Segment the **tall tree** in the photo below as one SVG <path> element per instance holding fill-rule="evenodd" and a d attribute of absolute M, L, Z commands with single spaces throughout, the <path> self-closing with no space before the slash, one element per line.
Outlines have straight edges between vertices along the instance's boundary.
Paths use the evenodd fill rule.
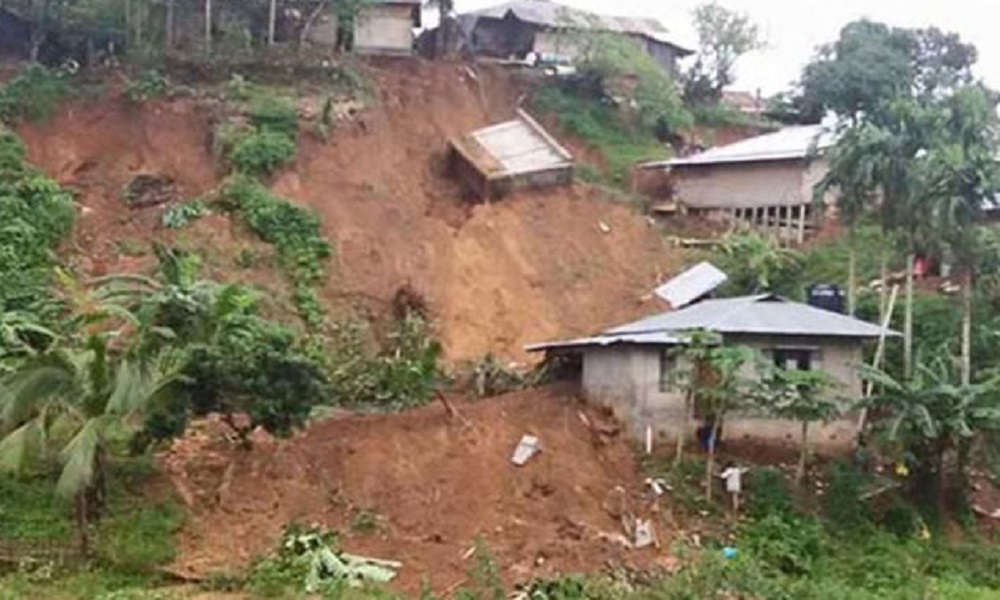
<path fill-rule="evenodd" d="M 972 326 L 972 301 L 976 267 L 987 240 L 982 234 L 981 221 L 985 207 L 993 204 L 1000 187 L 1000 171 L 996 159 L 1000 149 L 1000 120 L 997 115 L 997 97 L 980 86 L 965 86 L 941 103 L 944 125 L 940 130 L 940 141 L 931 151 L 929 180 L 922 190 L 931 198 L 934 218 L 942 241 L 956 263 L 962 278 L 961 382 L 965 385 L 971 384 L 972 368 L 971 346 Z"/>
<path fill-rule="evenodd" d="M 686 101 L 697 103 L 714 103 L 721 98 L 722 90 L 734 81 L 736 64 L 741 57 L 747 53 L 760 48 L 764 45 L 760 29 L 747 14 L 730 10 L 713 1 L 696 8 L 693 14 L 695 28 L 699 39 L 699 48 L 693 65 L 685 77 L 684 97 Z"/>
<path fill-rule="evenodd" d="M 875 118 L 890 99 L 900 96 L 918 96 L 933 97 L 971 81 L 971 68 L 977 57 L 976 48 L 963 42 L 958 35 L 942 32 L 936 28 L 920 29 L 902 29 L 867 20 L 860 20 L 845 25 L 835 43 L 821 47 L 816 57 L 803 71 L 798 90 L 791 103 L 799 122 L 817 122 L 828 112 L 834 112 L 843 119 L 853 122 L 861 118 Z"/>

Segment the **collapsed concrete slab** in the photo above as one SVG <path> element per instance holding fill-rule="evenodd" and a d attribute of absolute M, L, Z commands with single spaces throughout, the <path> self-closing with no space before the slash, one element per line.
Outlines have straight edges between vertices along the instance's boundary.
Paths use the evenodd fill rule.
<path fill-rule="evenodd" d="M 573 178 L 573 159 L 571 154 L 523 110 L 518 109 L 516 119 L 477 130 L 450 141 L 449 162 L 451 171 L 474 196 L 481 199 L 493 199 L 501 197 L 516 189 L 531 188 L 570 184 Z"/>

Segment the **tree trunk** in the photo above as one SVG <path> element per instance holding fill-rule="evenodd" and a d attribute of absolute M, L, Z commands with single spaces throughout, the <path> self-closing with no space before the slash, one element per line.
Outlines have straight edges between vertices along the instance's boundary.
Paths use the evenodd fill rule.
<path fill-rule="evenodd" d="M 720 411 L 716 416 L 713 422 L 709 440 L 708 456 L 706 462 L 705 482 L 706 500 L 711 502 L 713 493 L 714 471 L 715 456 L 718 443 L 718 436 L 722 419 L 722 414 Z"/>
<path fill-rule="evenodd" d="M 882 248 L 880 260 L 880 277 L 879 300 L 879 309 L 880 321 L 884 321 L 887 310 L 888 289 L 889 281 L 888 273 L 889 269 L 888 260 L 889 262 L 888 251 L 886 248 Z"/>
<path fill-rule="evenodd" d="M 305 45 L 309 33 L 313 25 L 322 13 L 327 4 L 327 1 L 322 1 L 316 5 L 306 20 L 299 35 L 299 49 L 301 50 Z"/>
<path fill-rule="evenodd" d="M 277 12 L 277 0 L 270 0 L 269 6 L 268 29 L 268 45 L 273 45 L 275 42 L 276 22 Z"/>
<path fill-rule="evenodd" d="M 82 557 L 85 559 L 89 557 L 90 551 L 88 504 L 88 489 L 78 491 L 74 499 L 75 507 L 75 517 L 77 528 L 79 548 Z"/>
<path fill-rule="evenodd" d="M 962 288 L 962 306 L 963 310 L 961 332 L 961 367 L 960 372 L 962 385 L 968 386 L 971 382 L 971 351 L 973 283 L 972 270 L 967 268 L 964 274 Z"/>
<path fill-rule="evenodd" d="M 795 481 L 796 485 L 801 486 L 805 479 L 806 467 L 808 451 L 808 431 L 809 421 L 802 421 L 801 425 L 800 444 L 800 454 L 795 477 Z"/>
<path fill-rule="evenodd" d="M 912 379 L 913 369 L 913 306 L 914 284 L 914 268 L 915 256 L 912 250 L 907 254 L 906 265 L 905 292 L 904 323 L 904 376 L 906 380 Z"/>
<path fill-rule="evenodd" d="M 677 439 L 674 464 L 675 468 L 680 466 L 683 458 L 684 443 L 685 441 L 687 428 L 690 422 L 693 410 L 693 404 L 692 397 L 693 395 L 690 391 L 685 394 L 684 415 L 679 431 Z"/>
<path fill-rule="evenodd" d="M 849 316 L 855 316 L 856 310 L 857 286 L 857 275 L 856 271 L 857 253 L 855 245 L 855 239 L 854 230 L 852 229 L 849 234 L 848 247 L 848 276 L 847 307 Z"/>
<path fill-rule="evenodd" d="M 212 54 L 212 29 L 213 25 L 212 10 L 212 0 L 205 0 L 204 8 L 205 8 L 204 22 L 205 28 L 205 44 L 206 54 Z"/>
<path fill-rule="evenodd" d="M 174 39 L 175 4 L 175 0 L 167 0 L 166 7 L 166 14 L 164 49 L 168 52 L 173 49 Z"/>

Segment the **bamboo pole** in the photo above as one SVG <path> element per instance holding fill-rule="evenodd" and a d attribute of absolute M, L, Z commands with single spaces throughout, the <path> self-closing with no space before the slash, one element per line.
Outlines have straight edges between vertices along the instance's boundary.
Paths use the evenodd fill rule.
<path fill-rule="evenodd" d="M 877 344 L 876 351 L 872 364 L 873 368 L 880 368 L 885 353 L 886 335 L 894 311 L 899 289 L 899 285 L 894 285 L 889 295 L 887 307 L 883 314 L 881 325 L 881 329 Z M 857 426 L 857 434 L 860 435 L 864 428 L 867 417 L 867 409 L 862 409 Z M 874 384 L 868 380 L 863 391 L 863 397 L 866 398 L 870 397 L 873 391 Z"/>

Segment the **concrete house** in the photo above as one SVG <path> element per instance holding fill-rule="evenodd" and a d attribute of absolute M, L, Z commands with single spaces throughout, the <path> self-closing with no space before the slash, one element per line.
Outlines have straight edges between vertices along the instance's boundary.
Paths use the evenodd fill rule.
<path fill-rule="evenodd" d="M 413 52 L 415 38 L 413 29 L 421 26 L 421 0 L 374 0 L 363 5 L 353 27 L 353 50 L 358 53 L 367 54 L 408 55 Z M 317 17 L 306 37 L 307 41 L 315 45 L 337 47 L 343 35 L 333 6 Z"/>
<path fill-rule="evenodd" d="M 572 33 L 585 31 L 617 33 L 636 40 L 667 74 L 673 77 L 678 74 L 678 60 L 694 53 L 671 40 L 666 28 L 656 19 L 605 16 L 577 9 L 546 0 L 513 0 L 502 4 L 459 15 L 458 20 L 470 51 L 475 55 L 506 59 L 513 58 L 523 59 L 532 52 L 545 60 L 571 63 L 580 51 Z"/>
<path fill-rule="evenodd" d="M 702 417 L 696 406 L 695 421 L 686 422 L 684 395 L 673 384 L 672 374 L 678 367 L 676 347 L 685 345 L 689 331 L 703 330 L 721 334 L 723 344 L 741 344 L 759 350 L 762 356 L 783 368 L 824 370 L 840 384 L 833 393 L 839 398 L 859 398 L 863 392 L 857 369 L 862 362 L 864 344 L 885 335 L 898 335 L 861 320 L 768 294 L 734 298 L 702 300 L 685 307 L 610 329 L 592 337 L 545 343 L 527 347 L 528 351 L 578 355 L 582 357 L 581 391 L 588 400 L 611 408 L 632 434 L 641 439 L 648 427 L 662 437 L 675 439 L 680 432 L 693 432 Z M 749 438 L 774 442 L 797 439 L 799 424 L 772 418 L 755 410 L 726 416 L 723 439 Z M 854 440 L 856 420 L 851 414 L 831 424 L 814 426 L 811 437 L 819 448 L 833 451 L 846 447 Z"/>
<path fill-rule="evenodd" d="M 823 211 L 816 210 L 813 200 L 813 189 L 826 173 L 828 165 L 823 153 L 835 143 L 835 132 L 823 125 L 809 125 L 784 128 L 775 132 L 749 138 L 732 144 L 717 147 L 690 156 L 640 165 L 641 170 L 657 170 L 668 173 L 674 192 L 675 205 L 683 212 L 692 213 L 777 235 L 783 239 L 800 241 L 817 225 Z"/>

